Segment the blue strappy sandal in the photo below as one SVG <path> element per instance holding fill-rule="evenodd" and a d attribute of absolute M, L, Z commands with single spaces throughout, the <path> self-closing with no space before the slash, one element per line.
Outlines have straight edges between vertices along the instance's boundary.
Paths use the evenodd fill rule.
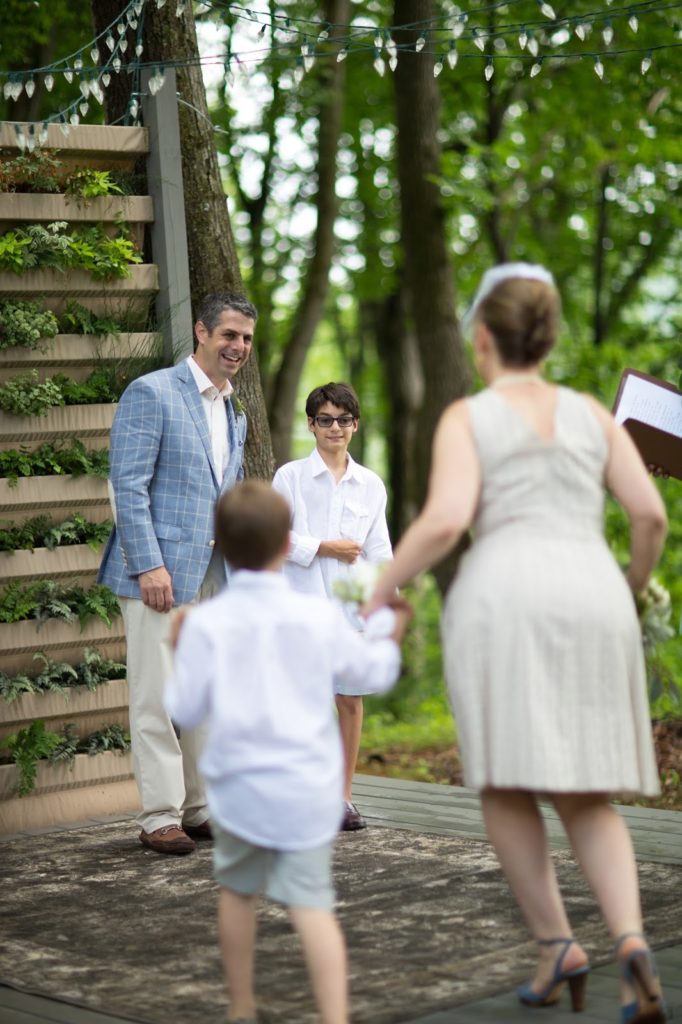
<path fill-rule="evenodd" d="M 653 956 L 648 948 L 635 950 L 619 961 L 622 977 L 636 992 L 636 1000 L 622 1007 L 622 1024 L 664 1024 L 668 1019 L 666 1008 L 662 995 L 660 983 Z M 644 938 L 643 934 L 631 931 L 620 936 L 615 945 L 615 951 L 617 958 L 619 949 L 624 940 L 630 937 Z"/>
<path fill-rule="evenodd" d="M 574 938 L 538 939 L 539 945 L 559 945 L 563 947 L 558 956 L 551 981 L 540 993 L 533 990 L 530 982 L 519 987 L 517 991 L 520 1001 L 525 1005 L 536 1008 L 551 1006 L 559 1003 L 561 987 L 564 982 L 568 983 L 573 1012 L 583 1011 L 585 1007 L 585 995 L 587 979 L 587 975 L 590 969 L 589 964 L 567 971 L 562 970 L 563 961 L 568 950 L 575 942 Z"/>

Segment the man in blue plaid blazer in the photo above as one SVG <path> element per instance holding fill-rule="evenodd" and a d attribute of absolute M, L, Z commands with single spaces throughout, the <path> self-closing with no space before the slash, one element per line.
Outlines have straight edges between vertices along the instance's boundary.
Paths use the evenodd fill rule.
<path fill-rule="evenodd" d="M 150 373 L 133 381 L 121 396 L 110 435 L 110 488 L 116 524 L 105 548 L 98 578 L 119 596 L 126 633 L 132 755 L 143 810 L 139 817 L 141 843 L 160 853 L 185 854 L 195 849 L 195 838 L 211 838 L 205 796 L 197 765 L 204 736 L 197 731 L 178 734 L 163 707 L 163 687 L 171 669 L 169 634 L 172 607 L 212 596 L 225 582 L 225 566 L 214 545 L 214 507 L 218 496 L 242 478 L 246 419 L 232 391 L 232 379 L 250 356 L 257 313 L 255 307 L 241 296 L 224 293 L 205 297 L 197 313 L 195 353 L 174 367 Z"/>

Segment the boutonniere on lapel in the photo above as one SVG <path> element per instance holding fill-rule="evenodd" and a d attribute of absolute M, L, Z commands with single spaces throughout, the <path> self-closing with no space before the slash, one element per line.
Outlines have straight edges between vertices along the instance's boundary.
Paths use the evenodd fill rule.
<path fill-rule="evenodd" d="M 246 411 L 244 406 L 242 402 L 238 396 L 233 392 L 230 396 L 228 400 L 232 406 L 234 412 L 236 416 L 244 416 Z"/>

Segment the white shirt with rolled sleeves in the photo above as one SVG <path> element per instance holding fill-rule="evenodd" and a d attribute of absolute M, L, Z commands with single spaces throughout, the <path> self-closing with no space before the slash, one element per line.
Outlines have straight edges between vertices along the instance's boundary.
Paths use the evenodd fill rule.
<path fill-rule="evenodd" d="M 230 587 L 192 610 L 183 625 L 176 654 L 174 672 L 166 687 L 165 705 L 171 719 L 181 730 L 206 722 L 209 735 L 199 764 L 206 786 L 210 816 L 220 827 L 257 845 L 280 850 L 309 849 L 330 841 L 337 833 L 342 814 L 342 753 L 333 700 L 334 682 L 342 676 L 361 692 L 386 692 L 395 682 L 400 672 L 400 651 L 390 636 L 396 617 L 385 608 L 370 619 L 365 635 L 354 632 L 336 605 L 324 598 L 293 592 L 280 573 L 237 571 L 232 577 Z"/>
<path fill-rule="evenodd" d="M 282 572 L 297 591 L 332 596 L 335 581 L 353 575 L 353 565 L 334 558 L 320 558 L 317 554 L 321 540 L 352 539 L 362 545 L 360 559 L 376 565 L 392 559 L 392 550 L 386 519 L 387 494 L 384 484 L 377 474 L 355 462 L 349 455 L 346 472 L 338 484 L 316 449 L 307 458 L 290 462 L 277 469 L 272 486 L 287 499 L 292 511 L 291 549 Z"/>

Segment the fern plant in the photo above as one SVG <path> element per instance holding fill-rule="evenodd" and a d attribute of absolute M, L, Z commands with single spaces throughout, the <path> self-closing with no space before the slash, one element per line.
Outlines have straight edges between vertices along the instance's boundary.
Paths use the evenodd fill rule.
<path fill-rule="evenodd" d="M 94 617 L 100 618 L 107 626 L 111 626 L 112 619 L 121 613 L 116 597 L 109 588 L 101 584 L 95 584 L 87 590 L 78 584 L 62 588 L 53 580 L 34 580 L 27 583 L 12 580 L 0 593 L 0 623 L 9 624 L 34 619 L 39 625 L 53 617 L 70 623 L 78 619 L 82 630 L 87 622 Z"/>
<path fill-rule="evenodd" d="M 41 670 L 34 677 L 25 672 L 12 676 L 0 670 L 0 696 L 8 705 L 24 693 L 40 693 L 58 692 L 68 699 L 69 690 L 77 686 L 83 686 L 92 692 L 101 684 L 112 680 L 126 678 L 126 664 L 103 657 L 95 648 L 87 648 L 84 652 L 84 660 L 75 666 L 54 660 L 41 651 L 34 654 L 34 661 L 41 665 Z"/>
<path fill-rule="evenodd" d="M 0 748 L 8 748 L 12 761 L 16 764 L 19 774 L 19 781 L 17 787 L 18 796 L 25 796 L 33 790 L 36 782 L 38 762 L 41 758 L 49 756 L 61 740 L 59 735 L 46 729 L 44 720 L 38 718 L 25 728 L 21 729 L 15 734 L 7 738 L 0 744 Z"/>
<path fill-rule="evenodd" d="M 74 300 L 69 300 L 66 305 L 65 310 L 60 319 L 59 325 L 62 332 L 67 333 L 102 336 L 121 333 L 124 329 L 123 323 L 111 317 L 101 316 Z"/>
<path fill-rule="evenodd" d="M 87 271 L 95 279 L 121 278 L 130 276 L 130 264 L 141 263 L 141 257 L 125 226 L 120 224 L 116 236 L 109 236 L 101 225 L 93 225 L 68 233 L 68 223 L 59 221 L 46 225 L 34 224 L 9 230 L 0 236 L 0 269 L 20 274 L 32 269 L 47 268 L 62 270 L 69 268 L 78 268 Z"/>

